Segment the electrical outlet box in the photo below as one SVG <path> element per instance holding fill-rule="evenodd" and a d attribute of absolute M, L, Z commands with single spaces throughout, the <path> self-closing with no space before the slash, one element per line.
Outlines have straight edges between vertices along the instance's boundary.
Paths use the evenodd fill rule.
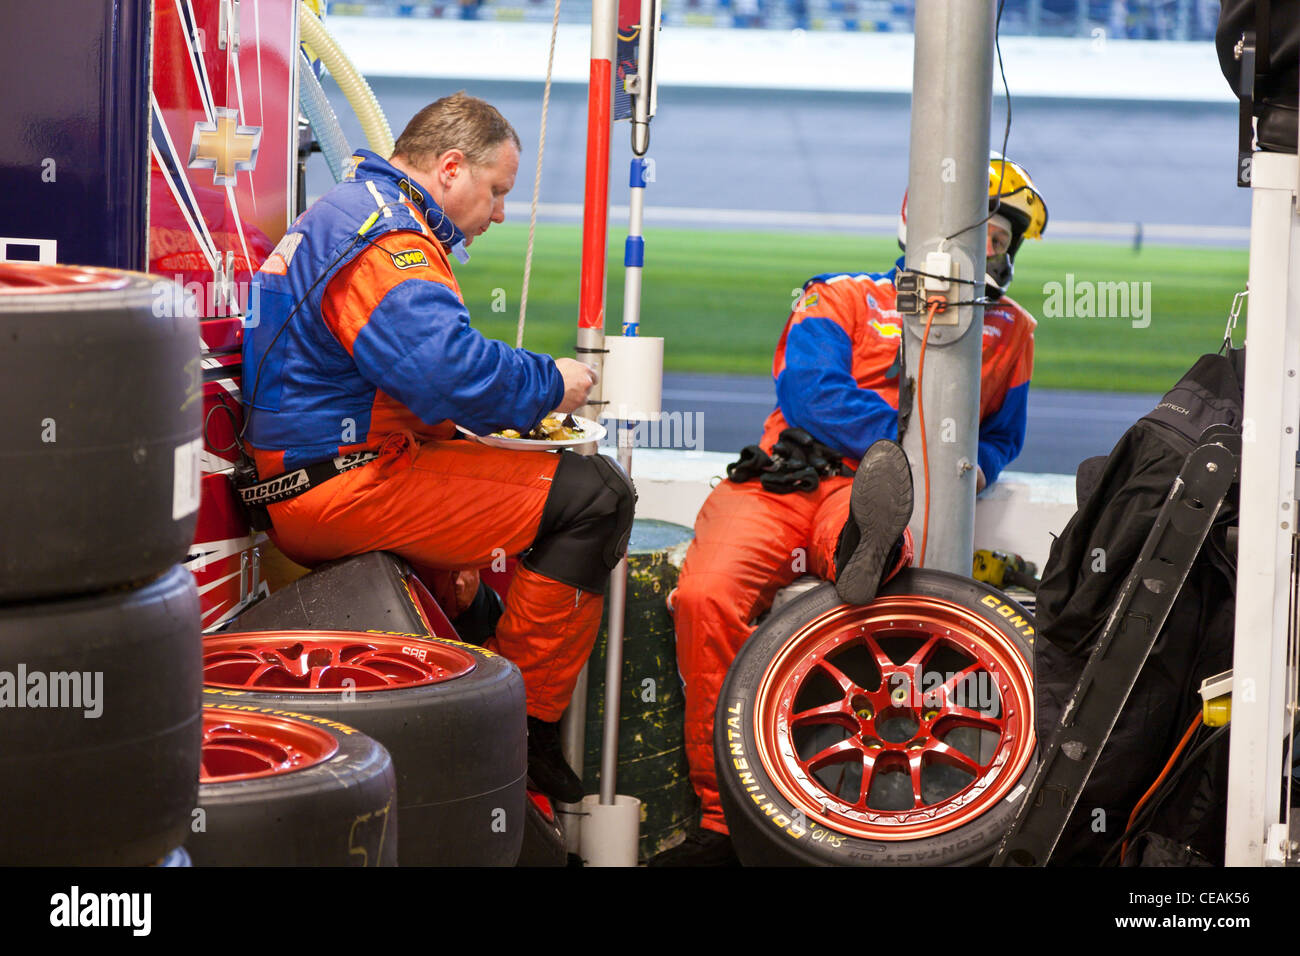
<path fill-rule="evenodd" d="M 934 252 L 929 252 L 926 257 L 925 272 L 925 284 L 927 292 L 947 292 L 951 284 L 945 280 L 951 276 L 952 261 L 950 253 Z M 935 278 L 937 276 L 945 277 L 943 279 Z"/>

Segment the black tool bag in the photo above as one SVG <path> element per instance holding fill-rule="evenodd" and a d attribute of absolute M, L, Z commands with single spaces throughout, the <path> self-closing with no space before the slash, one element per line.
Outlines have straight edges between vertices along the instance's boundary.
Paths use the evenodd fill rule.
<path fill-rule="evenodd" d="M 1078 511 L 1052 546 L 1037 593 L 1036 683 L 1039 739 L 1049 738 L 1179 470 L 1205 428 L 1217 423 L 1241 428 L 1245 351 L 1233 350 L 1226 355 L 1204 355 L 1152 411 L 1128 430 L 1108 457 L 1085 460 L 1077 474 Z M 1158 774 L 1200 706 L 1199 682 L 1231 667 L 1235 604 L 1235 549 L 1229 546 L 1227 532 L 1237 521 L 1237 490 L 1234 486 L 1198 556 L 1124 708 L 1051 860 L 1055 864 L 1095 865 L 1122 833 L 1134 805 Z M 1166 800 L 1150 828 L 1215 860 L 1223 860 L 1223 812 L 1211 802 Z M 1226 794 L 1226 761 L 1207 786 Z"/>
<path fill-rule="evenodd" d="M 758 477 L 765 491 L 781 494 L 815 490 L 823 477 L 854 474 L 842 462 L 841 456 L 828 446 L 819 442 L 806 430 L 798 428 L 788 428 L 781 432 L 770 454 L 757 445 L 750 445 L 742 449 L 740 459 L 727 466 L 728 479 L 740 484 Z"/>

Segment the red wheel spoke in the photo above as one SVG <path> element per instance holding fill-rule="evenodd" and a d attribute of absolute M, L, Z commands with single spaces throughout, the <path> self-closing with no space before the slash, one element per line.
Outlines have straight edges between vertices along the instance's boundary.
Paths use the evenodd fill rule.
<path fill-rule="evenodd" d="M 862 770 L 858 798 L 854 803 L 855 809 L 862 809 L 866 808 L 877 760 L 870 750 L 863 751 Z"/>
<path fill-rule="evenodd" d="M 861 639 L 875 659 L 876 664 L 882 675 L 882 685 L 884 676 L 898 667 L 894 662 L 880 647 L 873 635 L 867 634 Z"/>
<path fill-rule="evenodd" d="M 286 668 L 279 664 L 263 663 L 257 667 L 245 678 L 244 683 L 248 686 L 261 686 L 264 680 L 268 674 L 287 674 Z"/>
<path fill-rule="evenodd" d="M 965 771 L 977 778 L 983 773 L 983 768 L 979 763 L 963 752 L 941 740 L 932 739 L 924 752 L 930 754 L 932 759 L 936 760 Z"/>
<path fill-rule="evenodd" d="M 824 673 L 838 684 L 846 695 L 858 693 L 861 689 L 841 670 L 824 657 L 817 659 L 816 664 Z"/>
<path fill-rule="evenodd" d="M 1003 720 L 970 708 L 956 707 L 946 707 L 935 720 L 935 724 L 942 722 L 947 726 L 964 726 L 982 730 L 1002 731 L 1004 724 Z"/>
<path fill-rule="evenodd" d="M 823 724 L 843 724 L 847 721 L 855 727 L 858 719 L 847 699 L 841 699 L 822 706 L 811 708 L 792 715 L 790 721 L 792 726 L 807 726 Z"/>
<path fill-rule="evenodd" d="M 801 765 L 810 773 L 814 773 L 824 767 L 845 762 L 854 759 L 859 759 L 865 756 L 860 743 L 856 737 L 849 737 L 822 750 L 805 761 L 801 761 Z"/>
<path fill-rule="evenodd" d="M 918 809 L 926 805 L 922 796 L 922 776 L 924 751 L 919 749 L 908 752 L 909 770 L 913 793 L 913 807 Z"/>
<path fill-rule="evenodd" d="M 922 667 L 927 659 L 939 644 L 940 640 L 939 635 L 932 635 L 926 642 L 911 655 L 903 666 L 914 672 L 919 671 Z"/>
<path fill-rule="evenodd" d="M 943 695 L 945 701 L 950 701 L 958 685 L 964 682 L 974 675 L 984 670 L 979 663 L 975 662 L 955 674 L 947 680 L 936 690 Z"/>

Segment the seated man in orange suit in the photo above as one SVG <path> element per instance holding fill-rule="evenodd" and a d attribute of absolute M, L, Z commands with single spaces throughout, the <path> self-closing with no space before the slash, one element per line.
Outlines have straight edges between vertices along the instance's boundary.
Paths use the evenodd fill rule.
<path fill-rule="evenodd" d="M 779 340 L 773 366 L 778 406 L 768 417 L 759 446 L 752 446 L 704 502 L 673 598 L 679 670 L 685 686 L 687 754 L 692 783 L 703 807 L 700 825 L 683 844 L 658 855 L 650 865 L 730 865 L 736 862 L 718 794 L 713 749 L 713 721 L 717 698 L 731 662 L 781 588 L 805 572 L 833 582 L 845 603 L 869 604 L 881 582 L 911 561 L 911 541 L 906 529 L 912 511 L 912 481 L 907 458 L 897 444 L 900 318 L 896 308 L 895 276 L 903 260 L 887 273 L 824 274 L 808 280 Z M 1012 260 L 1024 239 L 1040 237 L 1048 219 L 1044 202 L 1023 168 L 994 154 L 989 167 L 990 218 L 988 226 L 977 490 L 996 480 L 1003 467 L 1018 455 L 1024 441 L 1035 319 L 1004 294 L 1012 275 Z M 799 471 L 764 472 L 761 480 L 740 480 L 773 458 L 809 463 Z M 900 244 L 905 243 L 906 199 L 900 225 Z"/>

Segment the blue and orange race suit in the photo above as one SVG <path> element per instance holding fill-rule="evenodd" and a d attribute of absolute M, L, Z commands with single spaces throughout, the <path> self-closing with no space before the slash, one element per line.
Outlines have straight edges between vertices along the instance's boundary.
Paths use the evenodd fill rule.
<path fill-rule="evenodd" d="M 713 722 L 717 698 L 729 666 L 778 590 L 805 573 L 834 580 L 836 546 L 848 515 L 852 479 L 838 476 L 823 479 L 815 491 L 778 494 L 765 491 L 759 482 L 720 482 L 701 508 L 673 600 L 679 670 L 686 687 L 685 738 L 692 783 L 701 801 L 703 827 L 726 833 L 714 767 Z M 778 405 L 767 418 L 760 444 L 769 452 L 784 428 L 801 427 L 855 465 L 873 441 L 897 438 L 898 371 L 895 367 L 902 327 L 891 273 L 826 274 L 808 280 L 781 334 L 773 365 Z M 978 460 L 989 484 L 1023 447 L 1035 320 L 1015 302 L 1005 298 L 985 308 Z"/>
<path fill-rule="evenodd" d="M 766 421 L 761 444 L 767 451 L 786 427 L 801 427 L 854 463 L 873 442 L 882 438 L 897 439 L 898 371 L 895 366 L 903 323 L 895 308 L 894 269 L 886 273 L 823 274 L 808 280 L 777 345 L 773 366 L 778 405 Z M 1023 448 L 1029 385 L 1033 361 L 1034 318 L 1011 299 L 1005 297 L 984 309 L 978 463 L 990 485 Z"/>
<path fill-rule="evenodd" d="M 379 459 L 339 475 L 294 498 L 270 506 L 273 540 L 290 558 L 307 565 L 378 549 L 398 553 L 422 573 L 480 568 L 532 546 L 559 459 L 556 454 L 522 454 L 458 439 L 456 424 L 480 434 L 506 427 L 529 429 L 561 402 L 565 384 L 552 358 L 488 339 L 472 327 L 448 257 L 465 237 L 424 190 L 387 161 L 363 149 L 344 179 L 296 220 L 260 269 L 243 355 L 243 386 L 250 415 L 247 436 L 261 478 L 361 449 L 379 450 Z M 520 567 L 514 576 L 492 647 L 519 665 L 524 677 L 530 714 L 552 722 L 562 714 L 596 634 L 604 599 Z"/>

